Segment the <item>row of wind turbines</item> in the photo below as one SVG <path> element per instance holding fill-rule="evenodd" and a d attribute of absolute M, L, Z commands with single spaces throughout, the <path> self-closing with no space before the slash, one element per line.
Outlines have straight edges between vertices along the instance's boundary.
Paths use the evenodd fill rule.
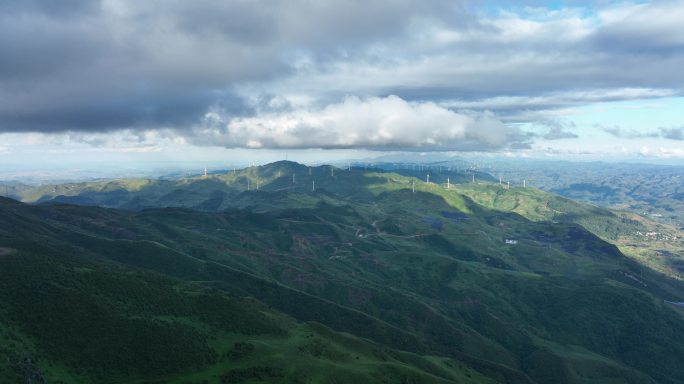
<path fill-rule="evenodd" d="M 404 164 L 403 170 L 420 171 L 430 169 L 434 169 L 434 167 L 428 165 L 414 164 Z M 508 189 L 510 189 L 510 181 L 506 181 L 504 185 L 503 177 L 499 176 L 499 185 Z M 439 173 L 445 170 L 452 172 L 454 167 L 436 166 Z M 430 175 L 428 172 L 426 175 L 425 183 L 429 185 L 434 184 L 430 180 Z M 247 177 L 247 191 L 252 190 L 252 181 Z M 316 192 L 316 180 L 311 180 L 311 191 Z M 335 177 L 335 167 L 330 164 L 330 176 Z M 452 184 L 448 175 L 445 188 L 449 190 Z M 256 190 L 260 190 L 260 183 L 258 175 L 256 175 Z M 292 184 L 297 184 L 296 173 L 292 173 Z M 415 180 L 412 180 L 411 186 L 413 194 L 415 192 Z M 203 175 L 204 179 L 208 177 L 208 171 L 205 166 Z M 351 171 L 353 165 L 349 162 L 346 168 L 347 171 Z M 523 179 L 522 185 L 523 189 L 527 187 L 526 179 Z M 312 167 L 308 167 L 308 176 L 312 176 Z M 475 184 L 476 182 L 475 174 L 473 172 L 472 177 L 472 183 Z M 370 164 L 361 167 L 364 169 L 373 168 Z M 237 174 L 237 169 L 233 167 L 233 174 Z M 281 178 L 281 173 L 279 170 L 277 178 Z M 456 167 L 456 172 L 460 171 L 459 167 Z M 255 166 L 254 164 L 250 164 L 250 168 Z"/>

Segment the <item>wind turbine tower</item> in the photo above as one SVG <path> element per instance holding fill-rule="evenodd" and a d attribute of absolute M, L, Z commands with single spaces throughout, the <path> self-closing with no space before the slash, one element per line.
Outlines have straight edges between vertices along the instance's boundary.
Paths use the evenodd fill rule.
<path fill-rule="evenodd" d="M 204 176 L 206 179 L 207 175 L 207 169 L 205 166 L 204 171 Z"/>
<path fill-rule="evenodd" d="M 526 181 L 524 178 L 523 183 L 523 188 L 526 188 Z"/>
<path fill-rule="evenodd" d="M 430 179 L 430 175 L 428 174 L 427 173 L 426 180 L 426 184 L 429 184 L 430 182 L 429 177 Z"/>
<path fill-rule="evenodd" d="M 315 192 L 315 180 L 312 180 L 312 192 Z"/>
<path fill-rule="evenodd" d="M 412 180 L 412 192 L 415 193 L 415 182 L 416 181 Z"/>
<path fill-rule="evenodd" d="M 447 189 L 450 189 L 450 179 L 451 178 L 447 177 Z"/>

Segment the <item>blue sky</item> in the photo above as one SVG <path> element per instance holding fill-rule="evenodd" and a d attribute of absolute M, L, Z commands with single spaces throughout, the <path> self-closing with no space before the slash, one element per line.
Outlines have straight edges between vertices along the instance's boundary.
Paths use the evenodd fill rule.
<path fill-rule="evenodd" d="M 312 162 L 404 152 L 408 155 L 433 151 L 473 155 L 673 162 L 684 162 L 684 101 L 684 1 L 577 1 L 479 2 L 398 0 L 336 1 L 182 1 L 79 0 L 70 3 L 33 1 L 5 1 L 0 4 L 0 164 L 3 170 L 68 168 L 84 164 L 129 165 L 190 163 L 260 163 L 282 158 L 286 152 L 293 159 Z"/>

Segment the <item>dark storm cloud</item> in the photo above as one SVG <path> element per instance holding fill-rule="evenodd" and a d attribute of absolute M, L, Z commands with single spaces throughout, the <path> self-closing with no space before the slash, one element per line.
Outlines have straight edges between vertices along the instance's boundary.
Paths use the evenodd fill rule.
<path fill-rule="evenodd" d="M 87 2 L 89 6 L 66 2 L 62 11 L 58 2 L 46 7 L 37 2 L 17 5 L 3 4 L 5 12 L 0 16 L 0 96 L 0 129 L 6 131 L 28 131 L 97 130 L 122 128 L 190 125 L 197 121 L 213 105 L 238 114 L 250 111 L 241 99 L 233 94 L 230 87 L 240 79 L 267 79 L 272 73 L 285 70 L 287 66 L 275 57 L 268 46 L 249 46 L 247 41 L 185 33 L 176 26 L 177 20 L 152 13 L 153 9 L 112 8 L 104 3 Z"/>
<path fill-rule="evenodd" d="M 243 97 L 235 95 L 235 87 L 249 81 L 263 82 L 293 73 L 299 51 L 318 53 L 347 45 L 353 47 L 368 40 L 401 34 L 409 19 L 439 14 L 444 5 L 437 2 L 428 6 L 420 6 L 418 1 L 399 1 L 391 7 L 381 1 L 325 2 L 264 2 L 240 1 L 220 2 L 203 0 L 198 2 L 174 1 L 131 2 L 127 1 L 96 2 L 92 1 L 7 1 L 0 4 L 0 101 L 0 131 L 23 131 L 98 130 L 119 128 L 169 126 L 178 128 L 196 122 L 213 107 L 236 116 L 251 112 Z"/>
<path fill-rule="evenodd" d="M 684 18 L 682 1 L 660 1 L 647 4 L 595 4 L 584 8 L 544 9 L 544 2 L 531 2 L 529 8 L 513 2 L 509 11 L 487 11 L 470 2 L 402 0 L 303 1 L 209 1 L 154 0 L 52 1 L 0 1 L 0 132 L 104 131 L 122 129 L 141 130 L 168 128 L 200 145 L 250 146 L 255 145 L 289 148 L 328 147 L 405 147 L 401 137 L 412 129 L 421 134 L 413 139 L 423 147 L 494 149 L 529 146 L 534 137 L 551 140 L 577 137 L 570 128 L 553 122 L 554 110 L 596 102 L 680 95 L 684 86 L 684 39 L 680 33 Z M 415 128 L 405 127 L 369 142 L 366 137 L 350 138 L 349 132 L 366 133 L 383 128 L 358 122 L 335 133 L 319 119 L 347 105 L 350 96 L 359 97 L 358 109 L 377 104 L 420 114 L 425 120 L 412 120 Z M 436 115 L 457 119 L 478 116 L 473 121 L 493 127 L 476 136 L 477 127 L 458 123 L 434 138 L 428 124 L 434 124 Z M 502 122 L 534 122 L 540 130 L 533 136 L 521 138 L 514 128 L 502 129 Z M 368 117 L 385 122 L 391 108 Z M 678 139 L 679 130 L 660 131 L 662 137 Z M 296 124 L 291 119 L 306 116 L 311 125 Z M 294 129 L 281 129 L 272 122 L 293 123 Z M 199 132 L 213 132 L 203 139 Z M 618 130 L 613 135 L 631 135 Z"/>

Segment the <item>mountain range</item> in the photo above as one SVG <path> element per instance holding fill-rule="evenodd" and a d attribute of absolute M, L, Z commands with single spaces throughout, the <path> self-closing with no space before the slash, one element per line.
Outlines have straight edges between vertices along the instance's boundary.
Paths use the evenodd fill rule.
<path fill-rule="evenodd" d="M 675 303 L 684 301 L 684 244 L 680 229 L 628 211 L 612 210 L 578 202 L 534 188 L 508 187 L 489 174 L 472 171 L 465 173 L 447 168 L 427 171 L 409 167 L 390 171 L 382 169 L 315 167 L 284 161 L 261 166 L 175 179 L 123 179 L 31 187 L 15 185 L 10 198 L 0 198 L 0 381 L 67 383 L 317 383 L 684 383 L 684 312 Z"/>

